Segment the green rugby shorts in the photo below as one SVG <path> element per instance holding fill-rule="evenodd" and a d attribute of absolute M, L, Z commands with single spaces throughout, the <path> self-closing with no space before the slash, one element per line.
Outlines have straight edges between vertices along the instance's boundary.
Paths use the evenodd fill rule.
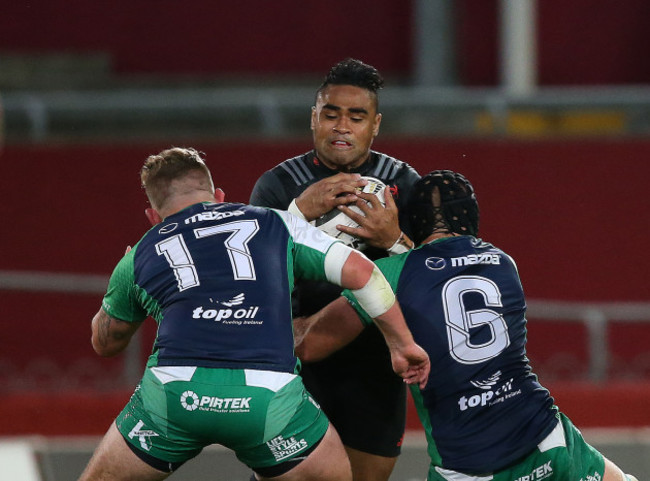
<path fill-rule="evenodd" d="M 470 475 L 430 465 L 427 481 L 541 481 L 545 480 L 554 481 L 573 481 L 577 480 L 592 481 L 602 481 L 604 472 L 604 459 L 601 453 L 587 443 L 580 432 L 564 414 L 558 413 L 558 426 L 527 456 L 520 461 L 513 465 L 490 475 Z"/>
<path fill-rule="evenodd" d="M 148 368 L 129 402 L 116 419 L 117 428 L 131 448 L 145 460 L 153 458 L 152 466 L 158 467 L 160 461 L 175 467 L 196 456 L 207 445 L 220 444 L 235 451 L 237 457 L 251 469 L 272 467 L 286 462 L 308 450 L 322 439 L 329 425 L 328 419 L 304 387 L 301 378 L 294 374 L 269 371 L 174 366 Z"/>

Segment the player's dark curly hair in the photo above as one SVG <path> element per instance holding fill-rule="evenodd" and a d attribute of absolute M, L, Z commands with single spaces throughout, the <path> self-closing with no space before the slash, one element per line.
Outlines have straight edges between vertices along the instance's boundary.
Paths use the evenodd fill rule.
<path fill-rule="evenodd" d="M 346 58 L 335 65 L 331 68 L 328 74 L 316 93 L 316 99 L 322 91 L 330 85 L 349 85 L 359 87 L 367 90 L 372 93 L 378 102 L 378 92 L 384 85 L 384 80 L 376 68 L 359 60 L 351 58 Z"/>
<path fill-rule="evenodd" d="M 479 207 L 472 185 L 462 174 L 447 170 L 437 170 L 429 173 L 416 182 L 411 190 L 408 202 L 408 217 L 414 242 L 418 245 L 433 233 L 452 233 L 477 236 L 479 227 Z"/>

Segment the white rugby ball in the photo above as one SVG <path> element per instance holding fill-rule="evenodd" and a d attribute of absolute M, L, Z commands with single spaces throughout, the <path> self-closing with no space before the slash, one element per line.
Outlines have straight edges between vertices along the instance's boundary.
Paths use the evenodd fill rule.
<path fill-rule="evenodd" d="M 317 219 L 311 222 L 315 227 L 331 236 L 340 240 L 349 246 L 359 250 L 364 250 L 366 246 L 365 240 L 348 234 L 341 231 L 336 228 L 337 225 L 343 225 L 355 228 L 360 225 L 354 221 L 336 207 L 329 212 Z M 385 202 L 384 192 L 386 185 L 379 179 L 372 177 L 365 176 L 361 178 L 369 182 L 359 191 L 365 193 L 370 193 L 376 195 L 383 207 Z M 350 209 L 362 215 L 364 213 L 355 205 L 349 205 Z"/>

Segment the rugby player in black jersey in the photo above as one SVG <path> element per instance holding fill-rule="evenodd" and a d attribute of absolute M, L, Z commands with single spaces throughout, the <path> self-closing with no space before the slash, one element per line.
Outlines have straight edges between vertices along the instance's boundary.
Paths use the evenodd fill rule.
<path fill-rule="evenodd" d="M 373 259 L 404 252 L 412 247 L 404 221 L 404 205 L 409 189 L 419 178 L 418 173 L 406 163 L 370 149 L 374 139 L 378 134 L 382 117 L 379 111 L 378 91 L 383 85 L 383 79 L 375 68 L 356 59 L 345 59 L 333 67 L 317 91 L 311 115 L 314 149 L 278 164 L 258 178 L 250 198 L 250 204 L 287 210 L 311 222 L 336 207 L 357 203 L 365 215 L 358 228 L 341 229 L 366 241 L 365 255 Z M 355 481 L 380 481 L 388 479 L 399 454 L 405 427 L 406 391 L 400 378 L 393 373 L 386 345 L 376 328 L 365 329 L 354 342 L 326 360 L 303 366 L 302 374 L 305 384 L 338 430 L 350 459 Z M 320 282 L 303 282 L 298 284 L 294 298 L 294 315 L 311 315 L 339 295 L 341 289 L 331 284 Z M 386 184 L 385 209 L 374 196 L 357 194 L 357 189 L 365 184 L 362 176 L 374 177 Z M 371 201 L 372 208 L 361 201 L 361 196 Z"/>

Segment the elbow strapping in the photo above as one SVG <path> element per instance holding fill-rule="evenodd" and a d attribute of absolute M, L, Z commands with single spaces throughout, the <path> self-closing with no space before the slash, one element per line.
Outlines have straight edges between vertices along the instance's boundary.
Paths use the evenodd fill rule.
<path fill-rule="evenodd" d="M 386 312 L 392 307 L 395 302 L 395 296 L 388 282 L 379 269 L 375 266 L 366 284 L 361 288 L 352 291 L 360 305 L 366 312 L 370 316 L 374 318 L 378 317 Z"/>

